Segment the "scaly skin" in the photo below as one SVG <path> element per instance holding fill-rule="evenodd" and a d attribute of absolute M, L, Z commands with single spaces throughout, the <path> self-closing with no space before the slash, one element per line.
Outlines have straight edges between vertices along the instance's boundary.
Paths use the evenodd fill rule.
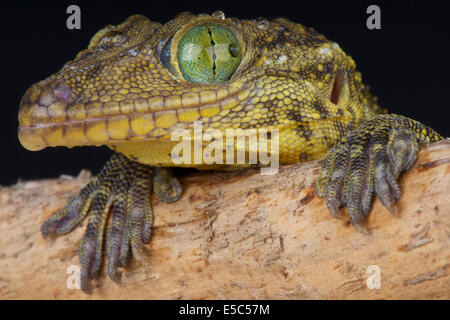
<path fill-rule="evenodd" d="M 282 164 L 325 158 L 316 189 L 319 196 L 325 197 L 331 213 L 337 217 L 341 207 L 347 206 L 351 222 L 359 231 L 364 231 L 364 219 L 369 213 L 374 192 L 392 213 L 401 193 L 396 181 L 401 172 L 410 168 L 416 158 L 419 144 L 443 138 L 432 129 L 406 117 L 383 113 L 361 80 L 361 74 L 355 70 L 355 62 L 335 44 L 313 30 L 284 19 L 266 20 L 241 20 L 223 17 L 220 13 L 197 16 L 185 12 L 163 26 L 140 16 L 132 16 L 118 26 L 108 26 L 94 36 L 87 49 L 82 51 L 57 73 L 31 87 L 23 97 L 19 113 L 19 138 L 24 147 L 31 150 L 39 150 L 48 146 L 107 145 L 118 152 L 92 181 L 60 211 L 42 225 L 42 236 L 68 233 L 88 215 L 89 222 L 79 250 L 82 269 L 81 278 L 82 290 L 90 292 L 89 279 L 97 274 L 101 267 L 106 227 L 106 254 L 109 260 L 108 275 L 115 281 L 121 281 L 117 266 L 124 266 L 130 251 L 144 262 L 143 244 L 150 240 L 152 213 L 149 198 L 153 180 L 153 190 L 166 202 L 176 201 L 181 195 L 181 188 L 168 167 L 174 166 L 169 154 L 174 144 L 169 140 L 175 129 L 192 129 L 194 121 L 201 121 L 204 129 L 215 128 L 223 131 L 228 128 L 255 129 L 279 129 L 279 159 Z M 242 60 L 230 79 L 222 83 L 202 83 L 185 80 L 178 64 L 177 51 L 181 38 L 195 26 L 207 24 L 224 26 L 234 34 L 242 49 Z M 201 169 L 226 169 L 226 167 L 203 164 L 185 165 Z M 109 212 L 113 214 L 111 225 L 107 226 Z M 243 166 L 229 165 L 238 169 Z"/>

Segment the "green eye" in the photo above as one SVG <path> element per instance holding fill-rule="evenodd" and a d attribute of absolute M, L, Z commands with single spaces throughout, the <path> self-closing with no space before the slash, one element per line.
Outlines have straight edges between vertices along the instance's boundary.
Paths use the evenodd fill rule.
<path fill-rule="evenodd" d="M 210 24 L 205 24 L 193 28 L 188 31 L 179 42 L 178 51 L 178 61 L 181 72 L 186 80 L 204 83 L 222 83 L 228 80 L 233 74 L 241 62 L 242 56 L 241 46 L 235 36 L 226 28 L 222 26 Z"/>

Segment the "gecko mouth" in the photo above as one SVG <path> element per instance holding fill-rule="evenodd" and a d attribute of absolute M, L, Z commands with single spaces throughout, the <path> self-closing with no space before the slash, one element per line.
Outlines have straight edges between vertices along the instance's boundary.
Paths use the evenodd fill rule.
<path fill-rule="evenodd" d="M 179 96 L 171 96 L 165 97 L 157 96 L 141 100 L 137 99 L 127 104 L 120 104 L 114 108 L 91 101 L 83 103 L 81 98 L 74 93 L 72 89 L 62 84 L 44 80 L 28 89 L 22 99 L 19 112 L 19 129 L 18 133 L 21 144 L 28 150 L 37 151 L 49 146 L 69 146 L 100 145 L 130 141 L 136 141 L 169 139 L 174 129 L 189 129 L 195 121 L 207 122 L 218 115 L 223 109 L 230 109 L 245 103 L 250 91 L 243 85 L 233 85 L 216 90 L 186 93 Z"/>

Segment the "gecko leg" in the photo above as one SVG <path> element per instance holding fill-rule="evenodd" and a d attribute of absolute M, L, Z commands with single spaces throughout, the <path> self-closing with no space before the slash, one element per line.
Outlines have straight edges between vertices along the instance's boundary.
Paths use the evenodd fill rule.
<path fill-rule="evenodd" d="M 144 250 L 144 244 L 150 241 L 153 214 L 150 201 L 150 197 L 152 189 L 165 201 L 172 202 L 177 200 L 181 195 L 181 186 L 168 169 L 155 168 L 132 161 L 116 152 L 97 176 L 76 196 L 70 198 L 66 206 L 44 222 L 40 230 L 45 239 L 52 234 L 59 235 L 68 233 L 81 223 L 84 218 L 88 216 L 88 225 L 79 247 L 79 257 L 81 265 L 81 289 L 87 293 L 91 292 L 90 279 L 96 276 L 102 267 L 104 252 L 108 259 L 108 275 L 114 282 L 120 282 L 121 274 L 118 268 L 126 266 L 127 261 L 131 254 L 146 265 L 148 263 Z"/>

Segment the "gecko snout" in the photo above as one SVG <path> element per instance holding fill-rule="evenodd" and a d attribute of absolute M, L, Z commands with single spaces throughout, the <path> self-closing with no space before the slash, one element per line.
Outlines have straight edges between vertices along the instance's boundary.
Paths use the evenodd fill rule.
<path fill-rule="evenodd" d="M 69 104 L 69 103 L 73 102 L 74 98 L 73 90 L 68 86 L 59 82 L 50 82 L 44 81 L 38 83 L 31 87 L 25 96 L 29 93 L 29 103 L 35 103 L 42 107 L 50 107 L 57 103 Z"/>
<path fill-rule="evenodd" d="M 66 108 L 76 100 L 76 96 L 71 88 L 63 83 L 57 81 L 46 79 L 31 86 L 26 92 L 22 98 L 19 111 L 19 138 L 23 146 L 30 150 L 39 150 L 48 145 L 43 136 L 43 127 L 63 121 L 66 117 Z"/>

